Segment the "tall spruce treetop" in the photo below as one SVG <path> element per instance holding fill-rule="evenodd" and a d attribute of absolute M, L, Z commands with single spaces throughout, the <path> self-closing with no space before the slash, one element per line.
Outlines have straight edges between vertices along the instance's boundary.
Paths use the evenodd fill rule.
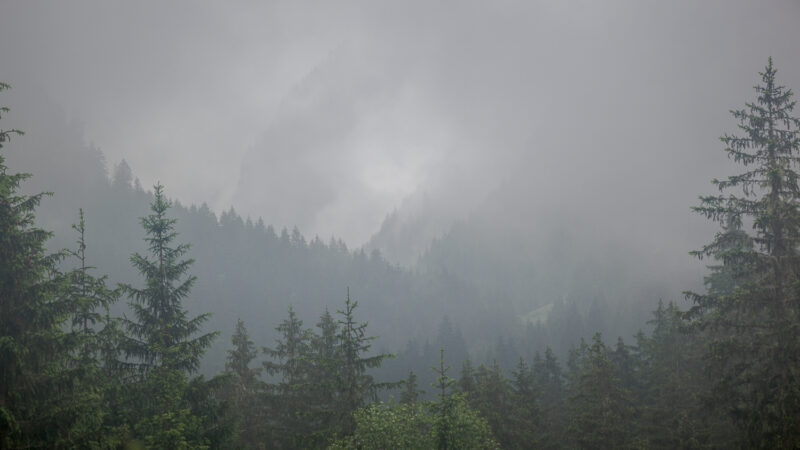
<path fill-rule="evenodd" d="M 250 339 L 246 328 L 242 320 L 238 318 L 235 331 L 231 338 L 233 348 L 229 349 L 225 367 L 225 371 L 235 375 L 242 386 L 254 386 L 261 370 L 250 368 L 250 363 L 255 359 L 258 354 L 254 343 Z"/>
<path fill-rule="evenodd" d="M 52 234 L 35 226 L 35 210 L 46 193 L 27 195 L 20 192 L 21 184 L 32 175 L 24 173 L 9 173 L 4 156 L 0 152 L 0 448 L 44 448 L 85 446 L 95 424 L 87 414 L 83 404 L 75 401 L 82 371 L 68 362 L 76 347 L 75 335 L 64 331 L 71 301 L 67 288 L 68 280 L 57 268 L 57 264 L 67 253 L 46 254 L 45 243 Z M 0 130 L 0 149 L 14 135 L 22 135 L 21 130 Z M 10 110 L 5 107 L 0 107 L 0 119 Z M 0 83 L 0 92 L 9 88 L 8 84 Z"/>
<path fill-rule="evenodd" d="M 194 259 L 182 259 L 189 249 L 189 244 L 172 244 L 178 234 L 173 230 L 176 220 L 168 218 L 166 213 L 172 204 L 164 197 L 163 186 L 159 184 L 154 187 L 154 199 L 151 205 L 152 214 L 142 218 L 141 223 L 147 234 L 145 238 L 150 250 L 150 258 L 136 253 L 131 258 L 131 263 L 145 277 L 145 288 L 136 288 L 130 285 L 122 285 L 132 300 L 130 305 L 137 320 L 126 320 L 126 327 L 132 336 L 127 341 L 126 353 L 140 360 L 139 368 L 146 372 L 150 369 L 162 367 L 191 373 L 198 369 L 202 355 L 218 333 L 214 332 L 194 337 L 210 314 L 202 314 L 193 318 L 189 318 L 181 303 L 189 294 L 197 277 L 186 275 Z"/>
<path fill-rule="evenodd" d="M 368 369 L 379 368 L 385 359 L 395 357 L 391 354 L 379 354 L 371 356 L 365 356 L 371 348 L 371 342 L 376 338 L 366 335 L 367 322 L 360 323 L 356 321 L 354 312 L 358 305 L 358 301 L 351 301 L 348 287 L 344 310 L 337 311 L 341 317 L 339 321 L 340 331 L 339 341 L 341 350 L 341 399 L 343 403 L 342 411 L 346 414 L 346 431 L 351 434 L 353 430 L 352 414 L 355 410 L 363 406 L 365 401 L 375 401 L 379 390 L 392 388 L 398 386 L 400 382 L 375 382 L 373 376 L 368 373 Z"/>
<path fill-rule="evenodd" d="M 96 267 L 87 265 L 86 248 L 87 250 L 85 221 L 83 209 L 79 209 L 79 222 L 71 227 L 78 233 L 77 249 L 68 253 L 77 259 L 79 266 L 67 274 L 70 282 L 71 314 L 72 329 L 77 333 L 81 342 L 80 363 L 85 365 L 94 360 L 94 352 L 100 352 L 104 346 L 94 326 L 101 322 L 106 327 L 112 327 L 109 308 L 118 298 L 120 293 L 116 290 L 108 289 L 106 285 L 107 276 L 95 277 L 89 272 Z"/>
<path fill-rule="evenodd" d="M 51 348 L 51 342 L 60 338 L 60 310 L 53 300 L 57 287 L 47 275 L 55 268 L 56 259 L 45 255 L 44 244 L 51 234 L 34 226 L 35 210 L 45 193 L 30 196 L 19 193 L 20 186 L 31 174 L 8 172 L 4 156 L 0 152 L 0 447 L 44 445 L 36 438 L 47 439 L 36 435 L 36 429 L 47 423 L 41 420 L 40 400 L 50 394 L 42 387 L 51 388 L 52 374 L 60 368 L 52 363 L 60 350 Z M 22 135 L 21 130 L 0 130 L 0 148 L 15 135 Z M 10 110 L 5 107 L 0 107 L 0 119 Z M 9 85 L 0 82 L 0 91 L 8 89 Z"/>
<path fill-rule="evenodd" d="M 706 294 L 686 293 L 695 303 L 688 316 L 698 328 L 709 329 L 712 337 L 708 359 L 715 384 L 716 402 L 729 410 L 745 431 L 747 441 L 744 445 L 756 447 L 787 448 L 800 446 L 800 288 L 800 190 L 797 171 L 800 160 L 800 121 L 791 115 L 795 105 L 791 90 L 777 84 L 771 57 L 761 77 L 762 84 L 756 86 L 757 102 L 747 104 L 745 109 L 732 111 L 743 135 L 725 135 L 721 138 L 728 156 L 746 169 L 743 173 L 712 182 L 722 191 L 737 190 L 741 193 L 701 197 L 701 205 L 692 209 L 723 225 L 712 242 L 692 254 L 700 258 L 709 257 L 722 262 L 714 271 L 725 275 L 708 278 L 709 289 Z M 752 223 L 752 233 L 741 233 L 743 227 Z M 723 278 L 727 286 L 716 285 Z"/>
<path fill-rule="evenodd" d="M 615 369 L 608 355 L 609 351 L 603 342 L 600 333 L 596 333 L 590 346 L 585 349 L 578 365 L 579 371 L 575 376 L 570 387 L 571 393 L 569 400 L 572 415 L 571 434 L 578 448 L 597 449 L 613 449 L 626 448 L 629 443 L 629 431 L 632 412 L 628 393 L 615 375 Z"/>

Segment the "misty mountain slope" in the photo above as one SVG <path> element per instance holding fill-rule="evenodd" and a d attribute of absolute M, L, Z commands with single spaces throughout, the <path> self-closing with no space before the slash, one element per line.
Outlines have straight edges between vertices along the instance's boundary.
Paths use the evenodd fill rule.
<path fill-rule="evenodd" d="M 529 321 L 546 323 L 554 304 L 562 302 L 575 306 L 587 322 L 584 328 L 603 331 L 606 336 L 630 336 L 647 321 L 648 315 L 660 299 L 684 302 L 682 291 L 701 287 L 705 267 L 687 255 L 693 238 L 700 239 L 707 227 L 695 222 L 684 222 L 682 227 L 675 226 L 680 221 L 665 221 L 659 214 L 635 224 L 643 229 L 631 231 L 631 224 L 614 221 L 615 209 L 624 209 L 624 205 L 606 206 L 606 215 L 602 216 L 577 204 L 547 203 L 531 199 L 525 190 L 529 183 L 506 183 L 464 219 L 456 222 L 438 238 L 433 239 L 417 263 L 417 270 L 431 274 L 447 274 L 480 287 L 482 295 L 513 310 L 521 322 Z"/>
<path fill-rule="evenodd" d="M 378 250 L 388 261 L 406 267 L 414 267 L 433 239 L 440 237 L 446 230 L 452 226 L 452 222 L 463 213 L 448 202 L 437 201 L 425 192 L 420 192 L 406 198 L 397 209 L 386 215 L 379 228 L 362 247 L 368 252 Z"/>
<path fill-rule="evenodd" d="M 347 286 L 359 304 L 360 318 L 369 322 L 371 333 L 380 336 L 376 347 L 394 351 L 407 347 L 410 340 L 434 342 L 444 316 L 463 332 L 463 345 L 475 358 L 484 359 L 503 353 L 502 361 L 515 362 L 515 356 L 551 345 L 563 356 L 579 336 L 587 337 L 599 327 L 611 335 L 630 335 L 642 322 L 635 319 L 643 315 L 663 291 L 642 289 L 638 302 L 609 287 L 630 283 L 618 272 L 629 263 L 611 254 L 587 253 L 590 247 L 573 235 L 576 231 L 560 225 L 557 219 L 530 237 L 526 228 L 506 210 L 476 214 L 456 224 L 442 237 L 435 240 L 417 265 L 406 269 L 389 263 L 377 252 L 351 251 L 339 240 L 306 239 L 297 229 L 277 231 L 260 220 L 243 219 L 233 208 L 217 217 L 207 206 L 185 206 L 176 201 L 170 216 L 177 218 L 178 241 L 192 244 L 189 256 L 196 260 L 190 272 L 199 278 L 185 305 L 191 314 L 213 313 L 206 329 L 223 332 L 205 357 L 203 372 L 214 373 L 221 369 L 233 327 L 239 317 L 245 320 L 255 343 L 268 346 L 275 336 L 274 327 L 283 319 L 290 303 L 308 326 L 312 326 L 327 305 L 332 312 L 341 307 Z M 110 276 L 112 282 L 141 283 L 129 261 L 131 253 L 146 251 L 139 218 L 147 213 L 152 195 L 140 186 L 128 164 L 118 163 L 107 179 L 103 153 L 84 144 L 79 124 L 67 124 L 59 114 L 35 120 L 21 112 L 18 127 L 37 130 L 38 138 L 30 139 L 32 131 L 9 146 L 9 161 L 34 174 L 26 190 L 54 190 L 55 196 L 44 201 L 37 217 L 41 225 L 56 232 L 50 248 L 73 248 L 76 237 L 70 225 L 77 220 L 78 207 L 85 210 L 89 262 Z M 555 302 L 560 305 L 533 330 L 522 320 L 533 308 Z M 423 369 L 436 361 L 409 360 L 409 355 L 394 364 L 420 364 Z M 51 165 L 53 160 L 71 162 L 66 171 Z M 581 324 L 556 333 L 565 320 Z M 603 322 L 584 320 L 590 314 L 608 318 Z M 501 218 L 518 229 L 497 228 Z M 124 299 L 114 310 L 123 314 L 126 310 Z M 425 233 L 410 231 L 409 239 Z"/>
<path fill-rule="evenodd" d="M 186 306 L 195 314 L 211 312 L 213 316 L 207 327 L 223 331 L 209 354 L 207 368 L 212 371 L 220 369 L 229 334 L 239 316 L 246 320 L 256 342 L 267 345 L 290 303 L 310 327 L 326 305 L 333 311 L 342 303 L 346 286 L 360 303 L 360 312 L 387 350 L 403 348 L 409 339 L 432 339 L 444 314 L 463 329 L 467 345 L 476 356 L 490 354 L 499 337 L 514 338 L 522 349 L 532 334 L 526 330 L 524 318 L 537 308 L 562 301 L 576 306 L 580 315 L 587 317 L 592 307 L 604 311 L 605 320 L 572 330 L 570 336 L 558 337 L 548 332 L 538 333 L 534 346 L 557 345 L 562 353 L 578 339 L 599 327 L 612 336 L 632 334 L 658 298 L 673 298 L 688 285 L 668 265 L 644 251 L 637 252 L 596 224 L 585 224 L 574 214 L 529 203 L 524 185 L 499 189 L 471 214 L 428 243 L 456 212 L 437 215 L 435 202 L 422 200 L 388 219 L 383 231 L 396 220 L 395 232 L 400 233 L 394 248 L 428 247 L 418 263 L 406 269 L 390 264 L 375 251 L 349 251 L 340 240 L 307 239 L 297 230 L 276 230 L 262 222 L 242 218 L 232 209 L 217 217 L 208 207 L 175 205 L 171 214 L 178 219 L 179 240 L 193 245 L 190 256 L 196 259 L 192 272 L 199 280 Z M 10 147 L 9 162 L 35 175 L 25 189 L 55 191 L 55 196 L 44 201 L 38 217 L 42 225 L 55 231 L 52 248 L 72 248 L 75 237 L 69 226 L 77 220 L 78 207 L 86 211 L 89 262 L 107 272 L 114 282 L 138 283 L 138 277 L 129 264 L 130 254 L 145 251 L 139 218 L 147 213 L 151 195 L 139 186 L 131 168 L 120 162 L 107 179 L 103 153 L 84 144 L 79 124 L 70 124 L 47 102 L 25 104 L 24 90 L 11 97 L 18 113 L 16 126 L 30 131 Z M 164 183 L 169 196 L 169 180 Z M 674 254 L 686 255 L 682 248 Z"/>
<path fill-rule="evenodd" d="M 411 337 L 433 335 L 443 314 L 447 314 L 458 323 L 474 325 L 480 323 L 488 304 L 471 284 L 453 277 L 418 273 L 389 264 L 377 252 L 351 251 L 339 240 L 306 239 L 297 229 L 277 231 L 261 222 L 242 218 L 232 209 L 217 217 L 207 206 L 184 206 L 176 202 L 169 214 L 177 220 L 178 241 L 193 245 L 188 255 L 196 260 L 190 272 L 199 278 L 185 305 L 192 314 L 211 312 L 212 318 L 205 327 L 210 330 L 221 330 L 222 334 L 208 353 L 203 370 L 210 374 L 221 369 L 230 334 L 239 316 L 245 320 L 255 341 L 262 345 L 270 344 L 276 327 L 291 304 L 308 326 L 312 326 L 326 306 L 333 312 L 342 305 L 347 286 L 359 304 L 359 319 L 369 321 L 372 333 L 381 336 L 380 345 L 398 349 Z M 43 202 L 37 216 L 40 225 L 56 233 L 48 245 L 53 249 L 72 248 L 77 237 L 71 228 L 81 207 L 85 211 L 89 263 L 110 276 L 112 283 L 124 282 L 136 285 L 142 282 L 128 261 L 132 253 L 146 251 L 139 218 L 147 214 L 152 195 L 141 187 L 130 168 L 124 162 L 117 165 L 108 180 L 102 153 L 84 144 L 79 125 L 65 123 L 62 115 L 33 119 L 20 108 L 18 126 L 31 132 L 9 145 L 9 162 L 34 175 L 25 187 L 28 191 L 51 190 L 56 194 Z M 124 300 L 114 309 L 120 313 L 126 310 Z M 470 338 L 491 332 L 481 330 L 472 334 Z M 56 166 L 53 161 L 72 162 Z M 169 180 L 163 182 L 169 194 Z"/>

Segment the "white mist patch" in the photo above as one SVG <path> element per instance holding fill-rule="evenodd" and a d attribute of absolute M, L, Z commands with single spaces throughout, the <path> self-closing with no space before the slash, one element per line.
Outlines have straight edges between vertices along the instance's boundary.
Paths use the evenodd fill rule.
<path fill-rule="evenodd" d="M 348 149 L 348 157 L 352 164 L 351 169 L 343 172 L 350 179 L 339 184 L 336 199 L 317 213 L 311 232 L 323 235 L 332 234 L 343 239 L 351 246 L 360 246 L 378 229 L 387 212 L 387 207 L 399 204 L 426 184 L 445 157 L 449 144 L 449 126 L 416 88 L 408 85 L 395 90 L 385 91 L 371 98 L 362 100 L 357 107 L 359 120 L 355 124 L 342 146 Z"/>
<path fill-rule="evenodd" d="M 372 193 L 393 198 L 392 205 L 398 204 L 402 199 L 416 191 L 419 187 L 430 175 L 432 169 L 443 160 L 448 144 L 448 128 L 433 106 L 427 103 L 419 91 L 407 85 L 391 99 L 379 99 L 376 109 L 364 115 L 354 131 L 353 145 L 355 149 L 356 156 L 361 163 L 360 177 L 365 188 Z"/>

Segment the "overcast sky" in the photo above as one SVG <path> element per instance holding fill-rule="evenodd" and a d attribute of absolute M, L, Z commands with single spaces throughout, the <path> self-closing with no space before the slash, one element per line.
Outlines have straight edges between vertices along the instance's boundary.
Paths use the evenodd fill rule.
<path fill-rule="evenodd" d="M 169 194 L 185 202 L 206 202 L 217 211 L 230 208 L 280 226 L 297 224 L 306 235 L 341 236 L 352 246 L 363 244 L 379 227 L 386 214 L 424 193 L 451 216 L 465 215 L 496 193 L 514 189 L 506 209 L 521 201 L 587 211 L 600 221 L 623 221 L 634 231 L 667 217 L 679 217 L 670 228 L 681 234 L 696 195 L 710 191 L 709 178 L 727 175 L 718 136 L 736 128 L 727 111 L 753 99 L 752 88 L 769 55 L 774 57 L 782 83 L 800 91 L 800 1 L 722 1 L 398 1 L 394 2 L 208 1 L 0 1 L 0 80 L 16 85 L 35 86 L 84 126 L 85 139 L 105 152 L 111 166 L 124 157 L 145 186 L 162 180 Z"/>

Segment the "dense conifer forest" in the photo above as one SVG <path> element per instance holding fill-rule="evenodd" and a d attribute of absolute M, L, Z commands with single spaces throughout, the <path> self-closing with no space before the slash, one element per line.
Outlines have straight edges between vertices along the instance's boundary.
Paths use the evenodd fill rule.
<path fill-rule="evenodd" d="M 555 254 L 518 255 L 518 261 L 533 259 L 540 275 L 520 278 L 527 265 L 480 260 L 481 250 L 469 240 L 478 224 L 463 222 L 432 243 L 414 267 L 389 263 L 379 251 L 351 250 L 339 239 L 306 238 L 297 228 L 277 230 L 260 219 L 243 218 L 232 209 L 218 217 L 206 206 L 186 206 L 168 197 L 169 179 L 146 191 L 123 160 L 107 175 L 102 153 L 61 130 L 40 130 L 41 136 L 1 126 L 14 111 L 3 107 L 0 115 L 0 448 L 788 448 L 800 447 L 800 126 L 792 91 L 781 84 L 771 57 L 758 79 L 753 98 L 731 113 L 739 131 L 723 135 L 720 158 L 729 157 L 739 170 L 713 182 L 719 192 L 702 196 L 693 210 L 719 227 L 692 255 L 707 264 L 704 287 L 687 286 L 684 299 L 671 298 L 655 277 L 626 279 L 590 254 L 574 267 L 560 265 L 561 274 L 542 264 Z M 19 173 L 53 138 L 59 132 L 64 150 L 50 173 Z M 583 241 L 563 230 L 549 236 L 553 247 Z M 587 243 L 569 251 L 596 251 Z M 531 310 L 524 293 L 539 300 Z M 0 83 L 3 97 L 11 87 Z"/>

